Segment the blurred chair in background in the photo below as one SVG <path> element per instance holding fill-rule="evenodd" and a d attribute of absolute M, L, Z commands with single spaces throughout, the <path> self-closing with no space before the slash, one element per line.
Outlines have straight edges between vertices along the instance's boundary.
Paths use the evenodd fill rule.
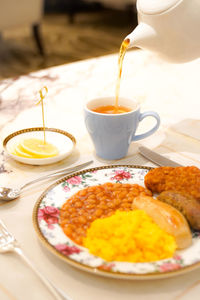
<path fill-rule="evenodd" d="M 136 0 L 85 0 L 83 1 L 90 2 L 98 2 L 102 4 L 103 6 L 114 9 L 125 9 L 129 7 L 134 5 L 135 2 L 136 4 Z"/>
<path fill-rule="evenodd" d="M 91 8 L 91 9 L 96 7 L 97 8 L 99 4 L 102 8 L 106 8 L 116 10 L 127 11 L 127 15 L 130 20 L 137 18 L 136 11 L 136 0 L 59 0 L 69 4 L 68 12 L 69 18 L 70 23 L 74 23 L 74 18 L 76 13 L 80 10 L 82 4 L 83 9 L 86 6 L 87 10 Z"/>
<path fill-rule="evenodd" d="M 42 19 L 43 13 L 43 0 L 0 0 L 0 33 L 7 29 L 11 29 L 23 25 L 30 25 L 32 29 L 33 36 L 36 42 L 37 47 L 41 55 L 44 56 L 44 49 L 41 36 L 40 29 L 40 24 Z"/>

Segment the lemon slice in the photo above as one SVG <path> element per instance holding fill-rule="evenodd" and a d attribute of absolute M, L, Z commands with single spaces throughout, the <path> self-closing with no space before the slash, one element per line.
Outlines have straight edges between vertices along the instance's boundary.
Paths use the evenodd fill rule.
<path fill-rule="evenodd" d="M 13 154 L 21 157 L 32 158 L 32 156 L 30 154 L 26 153 L 24 153 L 22 148 L 20 144 L 19 143 L 16 147 L 15 145 L 15 148 L 13 148 L 11 153 Z"/>
<path fill-rule="evenodd" d="M 21 152 L 22 152 L 29 155 L 33 158 L 44 158 L 56 156 L 58 153 L 58 149 L 53 145 L 47 142 L 45 144 L 43 140 L 32 138 L 29 139 L 26 139 L 21 142 L 20 144 L 20 148 Z"/>

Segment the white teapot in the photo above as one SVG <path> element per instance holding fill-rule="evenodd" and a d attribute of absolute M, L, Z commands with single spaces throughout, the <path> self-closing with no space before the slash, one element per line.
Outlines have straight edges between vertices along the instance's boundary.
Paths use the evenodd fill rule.
<path fill-rule="evenodd" d="M 137 27 L 127 37 L 130 41 L 129 47 L 137 47 L 155 52 L 161 56 L 166 60 L 177 63 L 186 62 L 200 57 L 200 0 L 137 0 L 138 21 L 139 23 Z"/>

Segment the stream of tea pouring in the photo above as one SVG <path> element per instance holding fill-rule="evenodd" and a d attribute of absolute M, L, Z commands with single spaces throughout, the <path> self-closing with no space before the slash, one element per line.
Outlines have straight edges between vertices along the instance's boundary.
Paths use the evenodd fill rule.
<path fill-rule="evenodd" d="M 95 112 L 107 114 L 118 114 L 125 113 L 131 111 L 131 108 L 119 105 L 119 96 L 121 79 L 122 73 L 122 69 L 124 57 L 129 45 L 130 41 L 129 39 L 124 39 L 120 47 L 118 58 L 118 70 L 116 86 L 115 95 L 115 103 L 112 104 L 114 105 L 106 105 L 100 106 L 92 110 Z"/>
<path fill-rule="evenodd" d="M 127 37 L 122 43 L 120 47 L 120 49 L 118 59 L 118 74 L 116 87 L 115 100 L 115 111 L 117 112 L 119 109 L 119 97 L 120 87 L 122 71 L 123 62 L 125 54 L 129 46 L 130 42 L 130 41 Z"/>
<path fill-rule="evenodd" d="M 125 38 L 130 40 L 128 48 L 137 47 L 157 53 L 160 57 L 169 62 L 182 63 L 191 61 L 200 57 L 200 36 L 199 32 L 200 24 L 200 0 L 195 0 L 137 0 L 137 11 L 139 23 L 133 31 Z"/>

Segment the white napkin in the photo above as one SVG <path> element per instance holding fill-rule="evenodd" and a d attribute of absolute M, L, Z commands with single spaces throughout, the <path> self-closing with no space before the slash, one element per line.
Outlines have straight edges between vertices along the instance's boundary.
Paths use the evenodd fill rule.
<path fill-rule="evenodd" d="M 174 125 L 171 128 L 177 132 L 193 138 L 197 140 L 200 140 L 200 120 L 192 119 L 185 119 Z"/>

